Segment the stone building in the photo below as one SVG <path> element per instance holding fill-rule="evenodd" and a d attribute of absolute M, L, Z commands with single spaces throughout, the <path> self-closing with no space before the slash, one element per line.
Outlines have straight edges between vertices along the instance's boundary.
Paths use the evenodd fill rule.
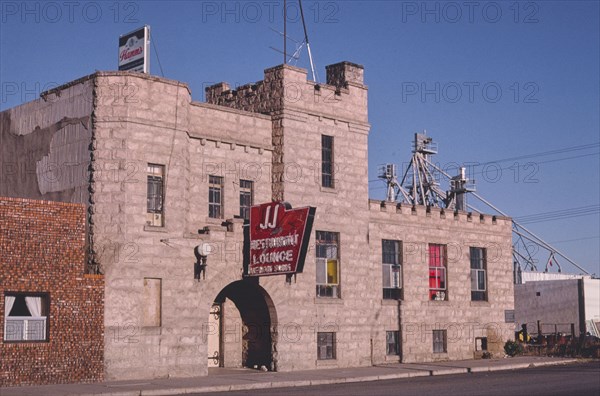
<path fill-rule="evenodd" d="M 335 367 L 365 366 L 388 362 L 418 362 L 472 358 L 486 351 L 499 352 L 505 340 L 513 335 L 513 323 L 505 323 L 513 307 L 511 219 L 463 212 L 444 212 L 433 208 L 396 206 L 368 199 L 368 92 L 361 65 L 344 62 L 327 66 L 327 84 L 308 82 L 306 70 L 284 64 L 264 71 L 264 80 L 232 90 L 225 82 L 206 88 L 206 103 L 192 101 L 189 87 L 181 82 L 130 72 L 98 72 L 42 94 L 40 99 L 0 113 L 0 150 L 3 168 L 0 194 L 86 204 L 88 223 L 88 272 L 105 274 L 105 379 L 117 379 L 207 375 L 209 366 L 239 367 L 246 366 L 282 371 Z M 243 277 L 244 221 L 251 205 L 273 201 L 287 201 L 294 207 L 312 206 L 317 209 L 303 272 L 293 276 Z"/>
<path fill-rule="evenodd" d="M 77 382 L 93 382 L 102 380 L 104 372 L 103 361 L 104 350 L 103 319 L 104 309 L 103 304 L 104 284 L 102 275 L 85 274 L 85 242 L 86 214 L 84 205 L 13 198 L 0 198 L 0 315 L 2 322 L 0 329 L 0 386 Z"/>

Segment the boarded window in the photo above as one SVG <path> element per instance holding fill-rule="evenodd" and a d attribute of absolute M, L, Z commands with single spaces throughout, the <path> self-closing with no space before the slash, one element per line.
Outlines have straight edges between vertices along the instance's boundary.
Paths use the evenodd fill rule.
<path fill-rule="evenodd" d="M 162 280 L 154 278 L 144 278 L 143 299 L 143 327 L 156 327 L 161 326 L 161 286 Z"/>

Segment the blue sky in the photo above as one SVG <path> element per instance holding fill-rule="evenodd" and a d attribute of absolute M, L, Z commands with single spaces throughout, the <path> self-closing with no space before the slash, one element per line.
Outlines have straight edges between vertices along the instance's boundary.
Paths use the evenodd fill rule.
<path fill-rule="evenodd" d="M 518 217 L 550 212 L 545 221 L 525 225 L 589 271 L 600 275 L 599 168 L 600 114 L 600 10 L 598 1 L 417 1 L 303 1 L 313 53 L 319 76 L 324 79 L 324 66 L 344 60 L 365 65 L 365 80 L 369 88 L 371 133 L 369 143 L 371 198 L 383 198 L 385 189 L 377 177 L 377 165 L 389 162 L 401 165 L 409 160 L 413 133 L 424 130 L 438 142 L 440 153 L 433 159 L 442 166 L 454 163 L 489 163 L 473 168 L 478 193 L 512 216 Z M 280 36 L 271 29 L 282 30 L 282 1 L 108 1 L 38 2 L 2 1 L 0 36 L 0 109 L 5 109 L 36 98 L 41 91 L 100 70 L 116 70 L 118 36 L 145 24 L 151 25 L 156 52 L 152 47 L 152 74 L 161 75 L 156 55 L 157 51 L 165 76 L 189 83 L 194 100 L 202 101 L 205 85 L 224 80 L 235 86 L 262 79 L 264 69 L 282 63 L 282 56 L 268 47 L 283 48 Z M 303 39 L 296 1 L 289 0 L 289 36 Z M 308 57 L 304 50 L 297 65 L 308 68 Z M 473 198 L 469 202 L 483 209 Z M 565 270 L 577 271 L 565 263 Z"/>

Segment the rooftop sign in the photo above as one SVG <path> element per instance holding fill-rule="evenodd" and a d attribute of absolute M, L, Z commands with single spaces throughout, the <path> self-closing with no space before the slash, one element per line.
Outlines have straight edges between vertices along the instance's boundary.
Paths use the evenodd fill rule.
<path fill-rule="evenodd" d="M 302 272 L 313 223 L 316 207 L 305 207 L 293 209 L 287 202 L 272 202 L 251 207 L 250 214 L 249 228 L 246 235 L 247 249 L 244 272 L 244 276 L 261 276 L 285 274 L 291 274 Z"/>
<path fill-rule="evenodd" d="M 150 26 L 143 26 L 143 27 L 119 37 L 119 59 L 118 63 L 119 67 L 119 71 L 132 71 L 145 73 L 149 73 L 149 42 Z"/>

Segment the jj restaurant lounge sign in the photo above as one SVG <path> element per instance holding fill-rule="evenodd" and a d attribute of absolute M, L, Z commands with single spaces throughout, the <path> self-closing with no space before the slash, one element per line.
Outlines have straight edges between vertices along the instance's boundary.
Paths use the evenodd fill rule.
<path fill-rule="evenodd" d="M 302 272 L 313 223 L 316 207 L 305 207 L 293 209 L 287 202 L 273 202 L 251 207 L 250 213 L 249 228 L 246 235 L 247 239 L 247 250 L 245 270 L 245 276 L 260 276 L 286 274 L 291 274 Z"/>

